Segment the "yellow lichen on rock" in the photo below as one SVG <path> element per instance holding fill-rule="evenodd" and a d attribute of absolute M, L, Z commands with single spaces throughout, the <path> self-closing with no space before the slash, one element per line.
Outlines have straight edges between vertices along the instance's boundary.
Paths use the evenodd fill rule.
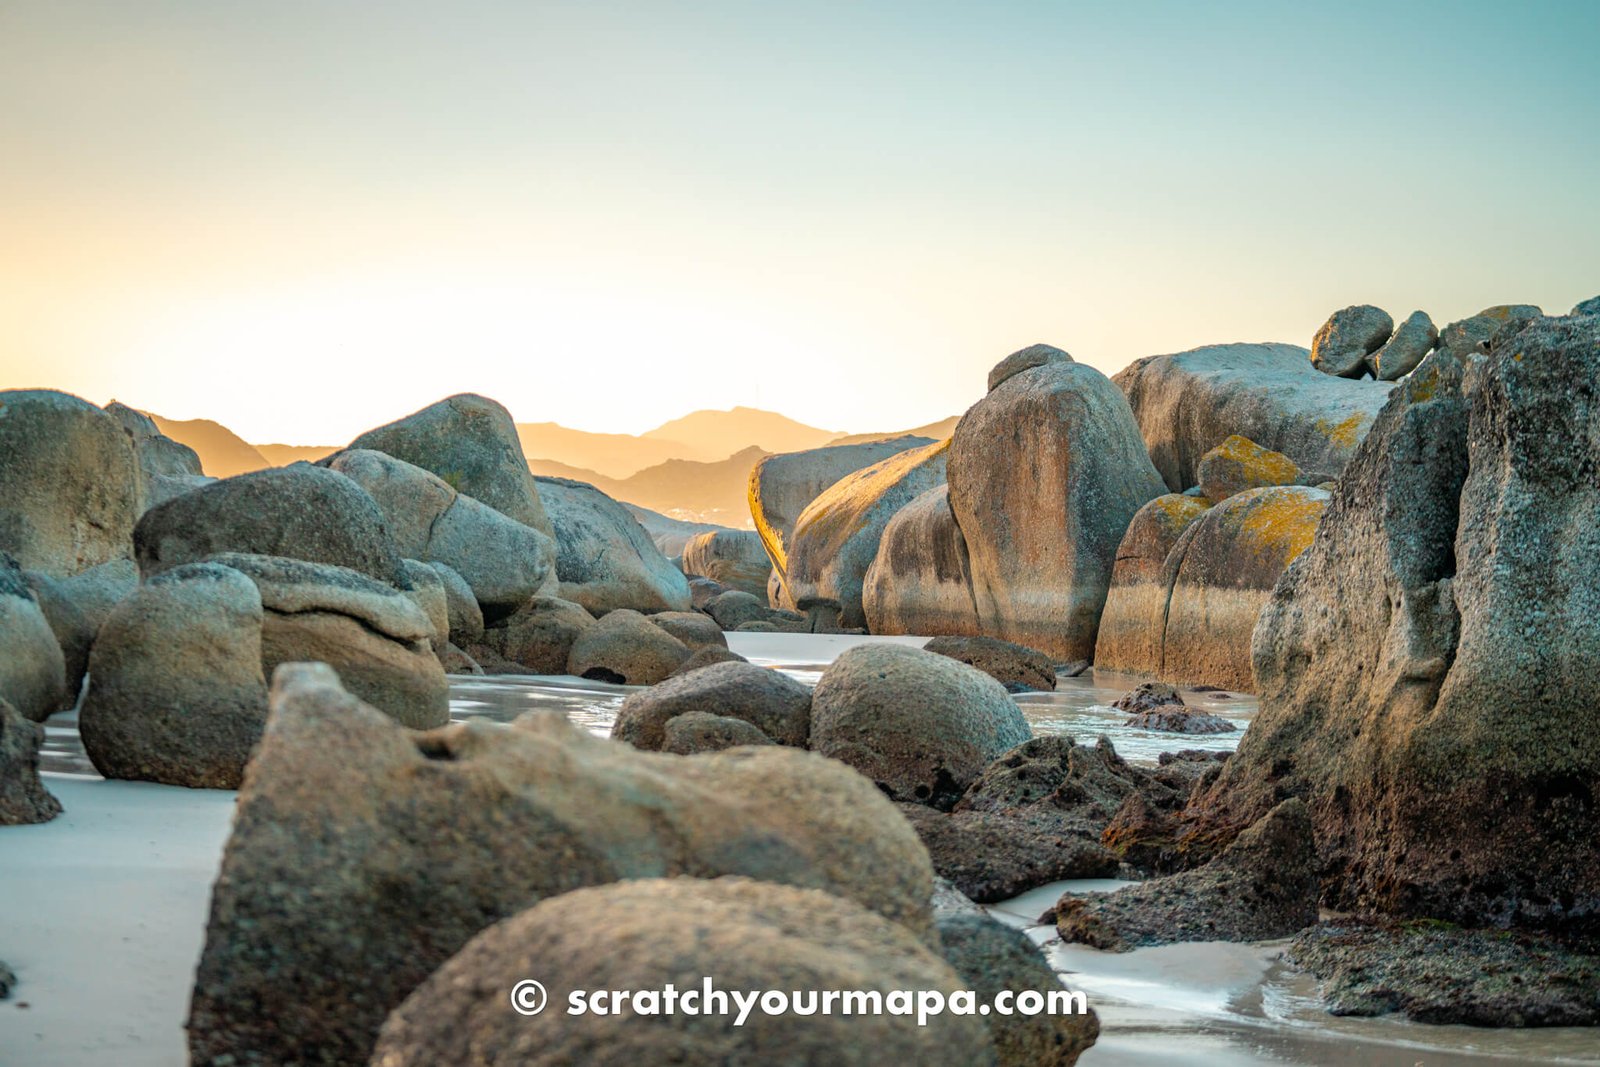
<path fill-rule="evenodd" d="M 1202 456 L 1198 469 L 1199 487 L 1204 497 L 1219 502 L 1248 489 L 1296 483 L 1300 475 L 1299 467 L 1286 455 L 1265 448 L 1236 433 Z"/>

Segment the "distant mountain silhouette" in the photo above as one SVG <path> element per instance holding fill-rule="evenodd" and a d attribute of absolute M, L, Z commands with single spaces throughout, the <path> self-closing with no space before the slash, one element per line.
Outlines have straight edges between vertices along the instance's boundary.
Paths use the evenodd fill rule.
<path fill-rule="evenodd" d="M 252 446 L 274 466 L 282 466 L 298 461 L 314 462 L 341 450 L 342 446 L 266 444 L 259 444 Z"/>
<path fill-rule="evenodd" d="M 515 424 L 525 455 L 595 472 L 606 478 L 623 478 L 670 458 L 718 459 L 749 442 L 740 442 L 721 454 L 708 456 L 681 442 L 663 439 L 646 439 L 636 435 L 591 433 L 547 422 Z M 589 480 L 579 475 L 558 475 Z"/>
<path fill-rule="evenodd" d="M 205 474 L 220 478 L 228 477 L 277 465 L 253 446 L 222 425 L 207 419 L 172 420 L 147 412 L 155 422 L 161 433 L 195 450 L 199 457 Z"/>
<path fill-rule="evenodd" d="M 790 452 L 821 446 L 839 435 L 838 431 L 823 430 L 803 424 L 780 414 L 746 407 L 736 407 L 728 411 L 702 410 L 668 422 L 641 435 L 647 439 L 682 443 L 699 453 L 674 458 L 715 459 L 729 456 L 741 449 L 753 446 L 769 452 Z"/>
<path fill-rule="evenodd" d="M 850 435 L 836 438 L 826 442 L 830 445 L 858 444 L 884 440 L 890 440 L 905 436 L 925 437 L 937 441 L 951 436 L 960 416 L 953 416 L 946 419 L 916 428 L 885 433 L 870 433 Z"/>
<path fill-rule="evenodd" d="M 681 521 L 750 529 L 752 522 L 748 506 L 747 485 L 750 469 L 769 452 L 750 446 L 722 460 L 710 462 L 672 458 L 621 480 L 559 462 L 529 457 L 529 466 L 535 475 L 564 477 L 587 482 L 616 499 Z"/>

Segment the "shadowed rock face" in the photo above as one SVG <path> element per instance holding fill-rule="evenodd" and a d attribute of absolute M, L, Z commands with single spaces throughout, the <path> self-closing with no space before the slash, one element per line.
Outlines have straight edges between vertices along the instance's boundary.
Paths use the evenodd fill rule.
<path fill-rule="evenodd" d="M 33 721 L 44 721 L 64 704 L 66 680 L 65 657 L 54 632 L 41 607 L 14 560 L 0 552 L 0 701 L 7 702 L 24 717 Z"/>
<path fill-rule="evenodd" d="M 578 604 L 598 617 L 621 607 L 643 612 L 690 610 L 691 602 L 687 580 L 682 572 L 663 555 L 639 523 L 622 505 L 588 483 L 559 478 L 538 478 L 538 482 L 557 541 L 556 570 L 560 582 L 559 597 Z"/>
<path fill-rule="evenodd" d="M 37 824 L 49 821 L 61 813 L 61 804 L 44 786 L 39 776 L 39 754 L 45 736 L 43 727 L 24 718 L 4 700 L 0 698 L 0 826 Z M 0 979 L 5 968 L 0 964 Z"/>
<path fill-rule="evenodd" d="M 964 538 L 949 505 L 948 485 L 942 484 L 922 493 L 896 513 L 883 530 L 877 554 L 863 579 L 863 608 L 868 630 L 875 634 L 900 634 L 976 636 L 980 631 L 973 595 L 969 555 Z"/>
<path fill-rule="evenodd" d="M 1305 797 L 1316 822 L 1326 904 L 1480 924 L 1523 924 L 1589 932 L 1600 926 L 1600 840 L 1594 833 L 1600 778 L 1600 738 L 1591 721 L 1593 679 L 1600 668 L 1600 443 L 1600 316 L 1539 320 L 1464 365 L 1446 350 L 1437 351 L 1401 385 L 1341 480 L 1311 547 L 1286 573 L 1257 625 L 1254 660 L 1261 710 L 1217 784 L 1195 798 L 1187 814 L 1190 848 L 1213 849 L 1287 795 Z"/>
<path fill-rule="evenodd" d="M 480 931 L 546 899 L 578 888 L 634 878 L 736 874 L 825 891 L 855 902 L 925 939 L 930 933 L 931 868 L 916 836 L 871 783 L 836 762 L 777 745 L 690 757 L 648 753 L 587 735 L 556 714 L 525 716 L 513 727 L 477 722 L 414 734 L 344 692 L 328 667 L 299 663 L 276 673 L 265 735 L 247 770 L 232 833 L 217 881 L 188 1026 L 194 1064 L 366 1063 L 379 1027 L 401 1000 Z"/>
<path fill-rule="evenodd" d="M 758 1067 L 777 1063 L 876 1067 L 885 1063 L 957 1067 L 981 1067 L 998 1063 L 983 1016 L 941 1013 L 921 1025 L 915 1016 L 829 1012 L 768 1014 L 758 1010 L 737 1028 L 724 1017 L 700 1014 L 566 1015 L 565 1008 L 574 990 L 700 990 L 708 975 L 720 989 L 772 989 L 804 994 L 829 990 L 930 990 L 948 998 L 964 986 L 962 976 L 904 928 L 830 894 L 738 878 L 644 880 L 575 891 L 541 903 L 477 937 L 415 992 L 385 1022 L 372 1063 L 376 1067 L 427 1067 L 460 1061 L 465 1048 L 481 1063 L 623 1067 L 676 1063 Z M 504 1004 L 505 992 L 532 973 L 543 977 L 551 1010 L 525 1018 Z"/>
<path fill-rule="evenodd" d="M 1148 502 L 1133 517 L 1120 543 L 1097 638 L 1094 662 L 1105 669 L 1159 674 L 1167 610 L 1174 574 L 1167 571 L 1167 559 L 1185 531 L 1205 515 L 1211 503 L 1201 498 L 1168 493 Z"/>
<path fill-rule="evenodd" d="M 1065 659 L 1090 659 L 1118 545 L 1134 513 L 1163 488 L 1123 397 L 1106 377 L 1082 363 L 1051 363 L 1011 375 L 964 415 L 953 436 L 948 467 L 950 504 L 968 549 L 975 603 L 984 634 L 1023 644 Z"/>

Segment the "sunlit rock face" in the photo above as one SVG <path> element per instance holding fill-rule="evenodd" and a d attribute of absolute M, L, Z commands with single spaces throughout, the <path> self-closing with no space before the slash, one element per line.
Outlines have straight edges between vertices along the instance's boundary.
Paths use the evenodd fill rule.
<path fill-rule="evenodd" d="M 899 634 L 974 636 L 982 633 L 973 599 L 969 558 L 965 540 L 949 505 L 948 484 L 941 484 L 921 494 L 895 514 L 885 527 L 876 556 L 863 581 L 863 609 L 870 633 Z"/>
<path fill-rule="evenodd" d="M 1315 821 L 1326 906 L 1436 917 L 1469 924 L 1536 925 L 1581 932 L 1600 930 L 1600 839 L 1593 833 L 1600 790 L 1600 740 L 1592 716 L 1592 684 L 1600 665 L 1600 398 L 1600 316 L 1539 319 L 1464 361 L 1442 348 L 1399 387 L 1341 478 L 1311 546 L 1280 581 L 1257 626 L 1253 659 L 1261 710 L 1220 779 L 1192 802 L 1186 816 L 1188 847 L 1201 854 L 1225 842 L 1288 795 L 1305 798 Z"/>

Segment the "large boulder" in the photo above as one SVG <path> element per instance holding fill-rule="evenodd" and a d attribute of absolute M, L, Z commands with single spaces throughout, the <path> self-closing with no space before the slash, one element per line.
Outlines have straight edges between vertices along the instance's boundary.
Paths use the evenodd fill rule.
<path fill-rule="evenodd" d="M 568 654 L 566 674 L 626 685 L 655 685 L 670 676 L 691 654 L 688 646 L 637 612 L 627 609 L 618 609 L 608 613 L 592 626 L 583 627 L 576 635 Z"/>
<path fill-rule="evenodd" d="M 87 672 L 90 649 L 99 629 L 117 604 L 132 594 L 139 584 L 138 568 L 131 559 L 120 559 L 94 567 L 68 578 L 54 578 L 41 572 L 28 572 L 25 577 L 63 652 L 65 671 L 64 708 L 75 703 Z"/>
<path fill-rule="evenodd" d="M 904 451 L 935 443 L 930 438 L 908 435 L 895 439 L 820 448 L 766 456 L 751 469 L 748 487 L 750 509 L 755 529 L 761 539 L 773 566 L 775 580 L 781 587 L 785 580 L 789 544 L 795 522 L 808 505 L 827 488 L 845 476 Z M 773 602 L 774 607 L 793 606 L 791 599 Z"/>
<path fill-rule="evenodd" d="M 839 625 L 849 628 L 866 626 L 862 602 L 864 577 L 877 555 L 885 527 L 898 511 L 922 493 L 944 483 L 949 440 L 906 450 L 847 475 L 819 494 L 797 518 L 789 537 L 785 581 L 788 595 L 801 610 L 816 597 L 839 603 Z"/>
<path fill-rule="evenodd" d="M 457 394 L 357 437 L 348 448 L 375 450 L 422 468 L 444 479 L 453 489 L 547 535 L 554 535 L 510 415 L 497 401 L 475 394 Z"/>
<path fill-rule="evenodd" d="M 27 719 L 41 722 L 61 708 L 66 698 L 66 672 L 63 651 L 49 622 L 15 561 L 0 552 L 0 698 Z"/>
<path fill-rule="evenodd" d="M 758 534 L 750 530 L 719 529 L 698 534 L 686 541 L 681 550 L 681 568 L 686 575 L 696 575 L 764 598 L 772 572 L 772 564 Z"/>
<path fill-rule="evenodd" d="M 579 604 L 597 616 L 620 607 L 642 612 L 691 610 L 687 579 L 660 551 L 635 518 L 619 503 L 588 483 L 559 478 L 538 478 L 539 489 L 554 528 L 557 547 L 556 570 L 560 582 L 559 597 Z"/>
<path fill-rule="evenodd" d="M 1313 367 L 1325 374 L 1349 378 L 1360 378 L 1367 373 L 1369 358 L 1379 351 L 1390 338 L 1394 330 L 1392 317 L 1381 309 L 1371 305 L 1356 305 L 1336 311 L 1315 334 L 1310 352 L 1310 361 Z"/>
<path fill-rule="evenodd" d="M 140 507 L 141 477 L 133 443 L 116 419 L 92 404 L 68 394 L 47 390 L 0 390 L 0 551 L 11 555 L 25 569 L 63 577 L 132 554 L 131 538 Z"/>
<path fill-rule="evenodd" d="M 154 421 L 149 415 L 114 401 L 103 410 L 118 421 L 132 441 L 140 473 L 140 513 L 155 505 L 216 480 L 205 476 L 197 453 L 191 448 L 162 434 Z"/>
<path fill-rule="evenodd" d="M 424 1067 L 460 1061 L 462 1049 L 471 1049 L 475 1061 L 545 1067 L 573 1064 L 619 1067 L 675 1063 L 754 1067 L 783 1063 L 875 1067 L 883 1063 L 967 1067 L 998 1063 L 983 1015 L 944 1012 L 921 1018 L 884 1011 L 852 1014 L 826 1009 L 824 998 L 844 990 L 868 992 L 881 1003 L 897 989 L 942 1005 L 966 986 L 960 974 L 910 932 L 856 904 L 822 892 L 737 878 L 709 880 L 677 878 L 645 880 L 583 889 L 544 901 L 477 937 L 405 1000 L 382 1027 L 372 1067 Z M 660 1010 L 659 990 L 675 988 L 701 995 L 707 982 L 722 990 L 775 990 L 809 1008 L 771 1012 L 758 1008 L 741 1021 L 732 1013 Z M 543 978 L 542 994 L 554 1008 L 528 1017 L 507 1008 L 504 994 L 534 973 Z M 609 990 L 635 991 L 630 1005 L 595 994 L 590 1012 L 568 1012 L 570 1000 Z"/>
<path fill-rule="evenodd" d="M 1594 833 L 1594 796 L 1600 793 L 1600 735 L 1593 727 L 1591 684 L 1600 666 L 1600 449 L 1600 408 L 1590 384 L 1600 380 L 1600 317 L 1540 318 L 1463 365 L 1448 350 L 1436 351 L 1401 385 L 1340 482 L 1310 548 L 1283 577 L 1256 628 L 1254 662 L 1261 709 L 1219 780 L 1190 803 L 1186 840 L 1196 852 L 1216 848 L 1286 796 L 1303 796 L 1316 823 L 1326 906 L 1342 910 L 1368 909 L 1475 925 L 1543 926 L 1593 935 L 1600 930 L 1600 840 Z"/>
<path fill-rule="evenodd" d="M 966 543 L 949 504 L 948 484 L 941 484 L 922 493 L 895 513 L 883 530 L 877 554 L 863 579 L 862 603 L 868 631 L 877 634 L 901 634 L 973 636 L 981 632 L 973 597 L 970 561 Z"/>
<path fill-rule="evenodd" d="M 587 734 L 556 714 L 527 715 L 511 726 L 476 721 L 416 735 L 344 692 L 328 667 L 301 664 L 277 672 L 266 731 L 248 770 L 214 896 L 187 1027 L 193 1064 L 298 1062 L 312 1053 L 319 1062 L 365 1063 L 384 1016 L 481 930 L 549 898 L 587 886 L 673 874 L 710 878 L 731 874 L 826 891 L 859 904 L 921 936 L 930 935 L 932 872 L 919 841 L 872 784 L 840 764 L 785 747 L 767 746 L 692 757 L 647 753 Z"/>
<path fill-rule="evenodd" d="M 146 578 L 172 567 L 202 560 L 222 552 L 284 557 L 347 568 L 393 586 L 406 586 L 402 565 L 383 515 L 371 496 L 351 479 L 335 471 L 298 462 L 285 467 L 265 469 L 221 480 L 168 500 L 145 513 L 134 530 L 134 544 L 141 572 Z"/>
<path fill-rule="evenodd" d="M 350 569 L 286 558 L 221 553 L 212 559 L 245 574 L 258 588 L 262 605 L 261 652 L 263 671 L 268 678 L 280 664 L 316 661 L 332 666 L 348 689 L 405 725 L 426 729 L 448 722 L 448 680 L 432 645 L 434 623 L 408 594 Z"/>
<path fill-rule="evenodd" d="M 1394 381 L 1410 373 L 1438 344 L 1439 332 L 1430 318 L 1425 312 L 1419 310 L 1414 312 L 1402 322 L 1388 342 L 1368 360 L 1377 378 L 1384 381 Z"/>
<path fill-rule="evenodd" d="M 777 671 L 745 662 L 726 662 L 672 677 L 649 689 L 630 695 L 620 707 L 611 737 L 647 750 L 661 750 L 665 740 L 664 729 L 671 720 L 685 713 L 698 711 L 748 721 L 777 743 L 804 748 L 809 734 L 812 693 L 808 687 Z"/>
<path fill-rule="evenodd" d="M 1174 575 L 1167 572 L 1167 561 L 1182 535 L 1209 510 L 1210 500 L 1177 493 L 1162 495 L 1148 502 L 1134 515 L 1119 545 L 1097 637 L 1093 662 L 1103 669 L 1160 674 L 1163 637 Z"/>
<path fill-rule="evenodd" d="M 991 760 L 1032 736 L 1025 718 L 1000 683 L 977 669 L 948 657 L 900 645 L 869 643 L 849 648 L 827 667 L 812 693 L 811 749 L 847 763 L 872 779 L 890 798 L 948 809 Z"/>
<path fill-rule="evenodd" d="M 594 618 L 580 605 L 556 597 L 539 596 L 532 598 L 507 620 L 484 631 L 484 643 L 499 655 L 537 674 L 548 675 L 565 674 L 572 649 L 579 636 L 595 624 Z"/>
<path fill-rule="evenodd" d="M 1284 344 L 1226 344 L 1139 359 L 1115 376 L 1133 411 L 1151 459 L 1173 493 L 1198 485 L 1198 463 L 1204 454 L 1232 434 L 1241 435 L 1261 446 L 1286 455 L 1302 469 L 1337 477 L 1361 441 L 1394 386 L 1390 383 L 1351 380 L 1317 372 L 1303 347 Z"/>
<path fill-rule="evenodd" d="M 1119 541 L 1138 508 L 1162 492 L 1162 481 L 1151 464 L 1125 398 L 1103 374 L 1084 364 L 1057 362 L 1021 371 L 1003 381 L 965 414 L 954 432 L 948 463 L 950 505 L 968 548 L 976 609 L 983 633 L 1026 645 L 1065 659 L 1090 659 Z"/>
<path fill-rule="evenodd" d="M 103 776 L 200 788 L 236 789 L 267 716 L 267 695 L 262 658 L 263 601 L 254 583 L 239 571 L 218 563 L 194 563 L 169 569 L 149 580 L 116 607 L 100 631 L 90 658 L 90 682 L 79 716 L 80 733 L 89 758 Z"/>
<path fill-rule="evenodd" d="M 40 752 L 45 736 L 44 727 L 23 717 L 6 700 L 0 699 L 0 826 L 26 825 L 48 822 L 62 812 L 61 804 L 45 787 L 39 777 Z"/>
<path fill-rule="evenodd" d="M 408 558 L 445 563 L 465 579 L 482 611 L 492 618 L 508 616 L 535 594 L 553 591 L 555 584 L 555 544 L 550 536 L 452 488 L 445 480 L 418 466 L 370 449 L 345 450 L 320 462 L 361 486 L 377 503 L 391 532 L 397 552 Z"/>

